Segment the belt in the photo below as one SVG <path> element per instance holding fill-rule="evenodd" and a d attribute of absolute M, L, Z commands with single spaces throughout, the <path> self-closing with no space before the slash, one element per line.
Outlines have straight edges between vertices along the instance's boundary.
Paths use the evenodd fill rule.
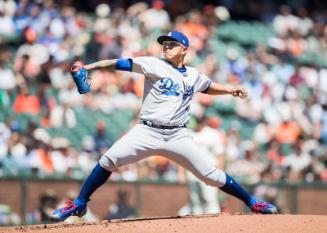
<path fill-rule="evenodd" d="M 140 120 L 140 124 L 141 123 L 148 126 L 155 128 L 164 129 L 170 129 L 181 128 L 185 128 L 186 126 L 186 124 L 173 126 L 158 125 L 153 123 L 152 121 L 144 120 Z"/>

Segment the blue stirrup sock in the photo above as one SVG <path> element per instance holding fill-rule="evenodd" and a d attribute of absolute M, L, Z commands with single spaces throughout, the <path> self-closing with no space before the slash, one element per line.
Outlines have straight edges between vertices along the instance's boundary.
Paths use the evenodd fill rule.
<path fill-rule="evenodd" d="M 256 202 L 256 200 L 244 189 L 236 182 L 233 178 L 226 174 L 226 184 L 222 187 L 220 189 L 229 194 L 241 200 L 249 207 L 253 206 Z"/>
<path fill-rule="evenodd" d="M 83 185 L 79 195 L 77 198 L 80 202 L 86 203 L 90 200 L 90 196 L 95 192 L 95 190 L 105 183 L 111 174 L 112 172 L 109 171 L 105 169 L 98 163 L 97 164 L 92 171 L 88 177 Z"/>

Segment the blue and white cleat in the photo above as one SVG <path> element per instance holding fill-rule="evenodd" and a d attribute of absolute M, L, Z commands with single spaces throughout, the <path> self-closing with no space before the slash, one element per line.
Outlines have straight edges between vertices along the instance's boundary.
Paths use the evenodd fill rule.
<path fill-rule="evenodd" d="M 254 213 L 261 214 L 278 214 L 278 210 L 275 206 L 271 204 L 261 200 L 257 200 L 255 204 L 250 207 L 250 208 Z"/>
<path fill-rule="evenodd" d="M 86 214 L 87 208 L 87 207 L 86 203 L 83 203 L 81 202 L 77 199 L 73 200 L 75 201 L 68 200 L 66 201 L 65 206 L 56 210 L 51 214 L 51 218 L 54 220 L 59 221 L 63 221 L 67 218 L 71 216 L 76 216 L 81 217 Z"/>

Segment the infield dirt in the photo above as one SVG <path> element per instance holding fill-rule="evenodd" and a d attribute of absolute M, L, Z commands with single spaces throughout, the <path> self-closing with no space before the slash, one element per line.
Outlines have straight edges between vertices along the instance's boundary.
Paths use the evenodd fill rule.
<path fill-rule="evenodd" d="M 14 232 L 35 233 L 41 232 L 50 233 L 58 232 L 63 233 L 100 233 L 104 232 L 115 233 L 180 233 L 188 232 L 193 233 L 243 233 L 247 232 L 256 233 L 282 233 L 287 232 L 304 233 L 322 233 L 327 232 L 327 216 L 317 215 L 235 215 L 222 214 L 218 215 L 204 215 L 180 217 L 171 217 L 145 218 L 107 221 L 88 223 L 73 223 L 69 224 L 65 223 L 49 224 L 0 228 L 0 233 L 10 233 Z"/>

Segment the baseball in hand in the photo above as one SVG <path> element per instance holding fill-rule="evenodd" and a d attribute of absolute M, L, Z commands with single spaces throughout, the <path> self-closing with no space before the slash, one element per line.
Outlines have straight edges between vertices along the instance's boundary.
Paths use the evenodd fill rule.
<path fill-rule="evenodd" d="M 248 93 L 246 89 L 244 88 L 236 88 L 232 90 L 232 95 L 235 97 L 239 97 L 243 99 L 247 98 L 248 97 Z"/>

